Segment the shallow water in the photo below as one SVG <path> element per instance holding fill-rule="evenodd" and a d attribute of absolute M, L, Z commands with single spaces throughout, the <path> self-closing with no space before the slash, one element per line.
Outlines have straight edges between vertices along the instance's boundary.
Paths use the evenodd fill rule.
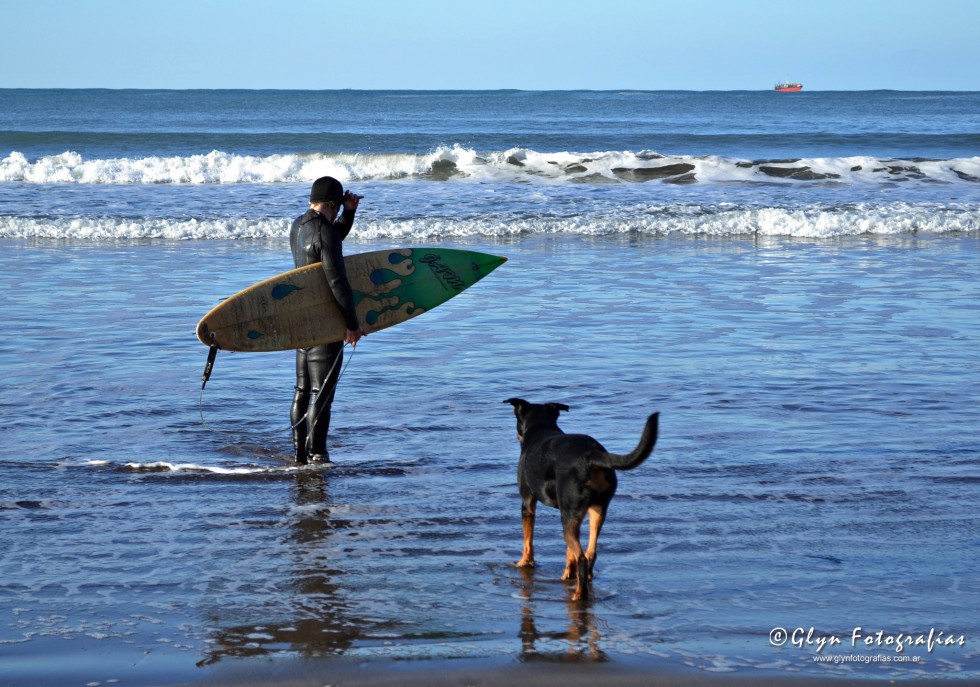
<path fill-rule="evenodd" d="M 632 234 L 612 237 L 542 236 L 441 242 L 507 256 L 510 261 L 464 294 L 418 319 L 366 338 L 348 358 L 335 409 L 331 467 L 299 468 L 289 463 L 288 407 L 292 394 L 293 354 L 221 354 L 201 400 L 199 384 L 207 350 L 194 339 L 195 322 L 218 299 L 289 266 L 283 241 L 80 243 L 2 239 L 0 278 L 8 336 L 0 344 L 3 457 L 0 464 L 0 672 L 5 684 L 65 684 L 65 678 L 146 684 L 150 672 L 191 680 L 239 656 L 308 656 L 655 661 L 719 672 L 980 677 L 978 462 L 979 243 L 976 237 L 855 237 L 833 240 L 649 237 Z M 513 415 L 502 400 L 514 396 L 569 403 L 562 427 L 592 434 L 615 452 L 632 448 L 650 411 L 662 411 L 661 436 L 653 458 L 623 477 L 602 536 L 591 603 L 576 604 L 559 578 L 565 561 L 556 511 L 539 511 L 536 571 L 519 572 L 520 528 Z M 966 646 L 850 646 L 854 628 L 891 635 L 943 632 Z M 843 638 L 843 646 L 771 645 L 774 627 Z M 832 653 L 892 657 L 889 663 L 821 664 L 813 658 Z M 347 253 L 389 245 L 360 240 Z"/>

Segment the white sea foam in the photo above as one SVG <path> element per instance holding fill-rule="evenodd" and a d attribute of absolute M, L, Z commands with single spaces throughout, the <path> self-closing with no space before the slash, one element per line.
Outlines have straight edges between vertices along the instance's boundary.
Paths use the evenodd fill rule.
<path fill-rule="evenodd" d="M 17 151 L 0 160 L 0 181 L 43 184 L 77 183 L 98 184 L 212 184 L 309 182 L 319 176 L 330 175 L 345 181 L 358 181 L 418 178 L 511 182 L 561 183 L 640 183 L 655 180 L 678 183 L 734 182 L 809 183 L 824 181 L 876 184 L 913 181 L 937 183 L 980 183 L 980 157 L 939 160 L 911 160 L 850 157 L 768 161 L 743 160 L 714 156 L 663 156 L 651 151 L 547 152 L 518 148 L 481 154 L 468 147 L 443 147 L 427 154 L 393 153 L 287 154 L 263 156 L 246 156 L 213 151 L 205 155 L 104 159 L 87 159 L 73 151 L 31 160 Z"/>
<path fill-rule="evenodd" d="M 898 160 L 859 156 L 789 160 L 742 160 L 718 156 L 664 157 L 652 151 L 541 152 L 519 147 L 485 154 L 457 145 L 428 153 L 240 156 L 214 151 L 206 155 L 89 160 L 73 152 L 30 160 L 16 151 L 0 161 L 0 181 L 29 195 L 30 184 L 113 186 L 197 187 L 203 196 L 216 185 L 305 183 L 327 173 L 350 183 L 385 184 L 392 180 L 435 180 L 423 195 L 458 211 L 432 212 L 433 204 L 418 204 L 418 192 L 409 206 L 395 193 L 359 216 L 352 239 L 422 241 L 441 238 L 502 237 L 541 234 L 613 235 L 617 234 L 738 236 L 749 235 L 824 238 L 853 235 L 980 232 L 980 216 L 973 201 L 953 202 L 954 197 L 972 199 L 980 188 L 980 157 L 939 160 Z M 105 215 L 95 215 L 91 209 L 76 216 L 46 213 L 43 205 L 29 201 L 30 212 L 0 215 L 0 238 L 109 241 L 150 239 L 195 240 L 281 239 L 287 237 L 291 216 L 250 217 L 196 200 L 203 213 L 186 208 L 186 196 L 163 210 L 142 206 L 143 196 L 118 203 L 127 214 L 119 214 L 110 202 Z M 519 188 L 522 203 L 499 203 L 497 191 L 512 195 Z"/>
<path fill-rule="evenodd" d="M 164 461 L 157 461 L 153 462 L 143 463 L 130 462 L 123 465 L 126 469 L 143 472 L 185 472 L 227 475 L 248 475 L 268 472 L 268 468 L 248 467 L 228 468 L 217 466 L 212 466 L 189 463 L 172 463 Z"/>
<path fill-rule="evenodd" d="M 980 214 L 972 207 L 901 204 L 859 205 L 829 208 L 818 206 L 796 208 L 776 207 L 751 208 L 712 206 L 619 207 L 602 214 L 563 217 L 530 215 L 504 218 L 490 215 L 467 217 L 412 217 L 396 219 L 372 219 L 368 214 L 358 220 L 350 239 L 370 241 L 388 239 L 410 242 L 447 238 L 500 237 L 571 234 L 593 236 L 624 234 L 710 236 L 782 236 L 804 238 L 830 238 L 855 235 L 946 234 L 980 232 Z M 189 240 L 285 239 L 288 235 L 290 219 L 191 219 L 98 217 L 54 218 L 0 217 L 0 238 L 109 241 L 146 239 Z"/>

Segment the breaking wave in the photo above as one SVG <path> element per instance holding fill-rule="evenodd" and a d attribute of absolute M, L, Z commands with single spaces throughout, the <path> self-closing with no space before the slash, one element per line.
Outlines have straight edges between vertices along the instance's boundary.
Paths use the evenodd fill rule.
<path fill-rule="evenodd" d="M 522 148 L 480 154 L 469 147 L 443 147 L 427 154 L 396 153 L 282 154 L 263 156 L 238 155 L 215 151 L 203 155 L 106 159 L 87 159 L 75 152 L 29 159 L 17 151 L 0 160 L 0 182 L 50 184 L 212 184 L 308 182 L 322 175 L 332 175 L 343 181 L 376 181 L 409 179 L 591 184 L 663 182 L 677 184 L 716 183 L 810 184 L 817 183 L 878 185 L 914 182 L 932 184 L 980 184 L 980 157 L 945 159 L 885 159 L 866 156 L 748 160 L 716 156 L 665 156 L 652 151 L 609 151 L 589 153 L 566 152 L 548 153 Z"/>

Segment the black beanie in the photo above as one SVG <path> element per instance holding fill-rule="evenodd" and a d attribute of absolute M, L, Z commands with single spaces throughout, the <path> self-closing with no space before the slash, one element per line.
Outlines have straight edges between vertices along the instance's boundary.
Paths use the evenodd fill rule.
<path fill-rule="evenodd" d="M 329 176 L 325 176 L 317 179 L 313 184 L 310 195 L 310 203 L 327 202 L 332 201 L 339 204 L 342 202 L 344 193 L 342 184 L 334 178 Z"/>

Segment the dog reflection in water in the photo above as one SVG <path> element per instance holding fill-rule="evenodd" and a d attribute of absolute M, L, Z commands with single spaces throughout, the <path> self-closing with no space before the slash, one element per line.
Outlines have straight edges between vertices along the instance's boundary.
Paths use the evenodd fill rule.
<path fill-rule="evenodd" d="M 602 647 L 603 639 L 597 619 L 590 606 L 572 600 L 566 596 L 566 619 L 555 616 L 557 606 L 549 601 L 541 606 L 536 613 L 534 599 L 541 595 L 537 589 L 532 567 L 517 568 L 522 578 L 520 595 L 524 601 L 521 611 L 520 632 L 522 661 L 548 661 L 601 663 L 609 659 Z M 547 598 L 551 598 L 549 590 L 544 589 L 540 592 Z"/>

